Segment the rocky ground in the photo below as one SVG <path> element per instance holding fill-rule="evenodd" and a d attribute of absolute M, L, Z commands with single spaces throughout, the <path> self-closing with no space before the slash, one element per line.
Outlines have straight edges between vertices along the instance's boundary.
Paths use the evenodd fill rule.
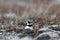
<path fill-rule="evenodd" d="M 21 37 L 22 33 L 21 35 L 16 33 L 17 34 L 13 33 L 9 35 L 7 35 L 3 36 L 5 35 L 0 35 L 0 40 L 34 40 L 36 39 L 30 36 L 27 36 Z M 50 40 L 60 40 L 60 38 L 54 37 L 56 38 L 51 38 Z M 44 40 L 48 40 L 49 39 L 42 39 Z M 19 37 L 19 35 L 20 35 L 20 36 Z M 39 38 L 39 40 L 40 40 L 40 39 Z"/>

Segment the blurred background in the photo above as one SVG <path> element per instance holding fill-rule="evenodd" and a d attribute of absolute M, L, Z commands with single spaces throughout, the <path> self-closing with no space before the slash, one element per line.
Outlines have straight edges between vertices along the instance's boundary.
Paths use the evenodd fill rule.
<path fill-rule="evenodd" d="M 26 37 L 21 39 L 21 40 L 25 40 L 23 39 L 28 40 L 30 39 L 31 40 L 34 38 L 28 36 L 31 34 L 28 35 L 27 33 L 31 31 L 32 28 L 33 29 L 32 32 L 33 30 L 32 36 L 38 36 L 40 33 L 40 31 L 42 35 L 43 32 L 46 32 L 51 35 L 48 36 L 52 35 L 50 36 L 53 37 L 53 36 L 55 37 L 53 38 L 54 40 L 57 40 L 55 39 L 54 39 L 55 38 L 56 38 L 55 35 L 55 33 L 57 33 L 56 36 L 57 34 L 60 40 L 60 0 L 0 0 L 0 38 L 1 40 L 4 39 L 5 40 L 9 40 L 7 39 L 12 40 L 20 40 L 20 38 L 17 38 L 21 36 L 21 35 L 24 36 L 29 35 Z M 30 18 L 32 22 L 31 23 L 33 24 L 30 25 L 26 25 L 28 24 L 28 20 L 30 20 Z M 30 29 L 26 31 L 25 28 Z M 44 37 L 42 37 L 43 35 L 41 36 L 42 40 Z M 48 30 L 51 29 L 53 30 Z M 51 26 L 52 25 L 54 26 Z M 50 27 L 52 28 L 49 28 Z M 50 32 L 52 33 L 49 33 Z M 45 36 L 46 38 L 46 35 Z M 2 36 L 2 39 L 1 38 Z"/>
<path fill-rule="evenodd" d="M 60 23 L 59 19 L 60 21 L 60 0 L 0 0 L 0 18 L 1 22 L 7 24 L 11 22 L 13 23 L 14 20 L 16 25 L 19 19 L 20 20 L 25 20 L 29 18 L 34 18 L 32 19 L 36 18 L 34 19 L 41 18 L 46 20 L 55 21 L 53 22 L 58 22 L 59 21 Z"/>

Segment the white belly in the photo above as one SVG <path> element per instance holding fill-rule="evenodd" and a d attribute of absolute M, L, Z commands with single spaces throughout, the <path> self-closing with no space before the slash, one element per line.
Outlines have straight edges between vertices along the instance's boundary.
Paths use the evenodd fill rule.
<path fill-rule="evenodd" d="M 29 29 L 33 30 L 33 27 L 26 26 L 25 29 Z"/>

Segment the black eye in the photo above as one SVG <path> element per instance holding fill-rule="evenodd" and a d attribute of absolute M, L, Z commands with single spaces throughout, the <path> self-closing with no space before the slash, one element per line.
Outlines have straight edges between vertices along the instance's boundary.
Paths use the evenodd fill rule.
<path fill-rule="evenodd" d="M 28 23 L 32 23 L 30 22 L 28 21 Z"/>

